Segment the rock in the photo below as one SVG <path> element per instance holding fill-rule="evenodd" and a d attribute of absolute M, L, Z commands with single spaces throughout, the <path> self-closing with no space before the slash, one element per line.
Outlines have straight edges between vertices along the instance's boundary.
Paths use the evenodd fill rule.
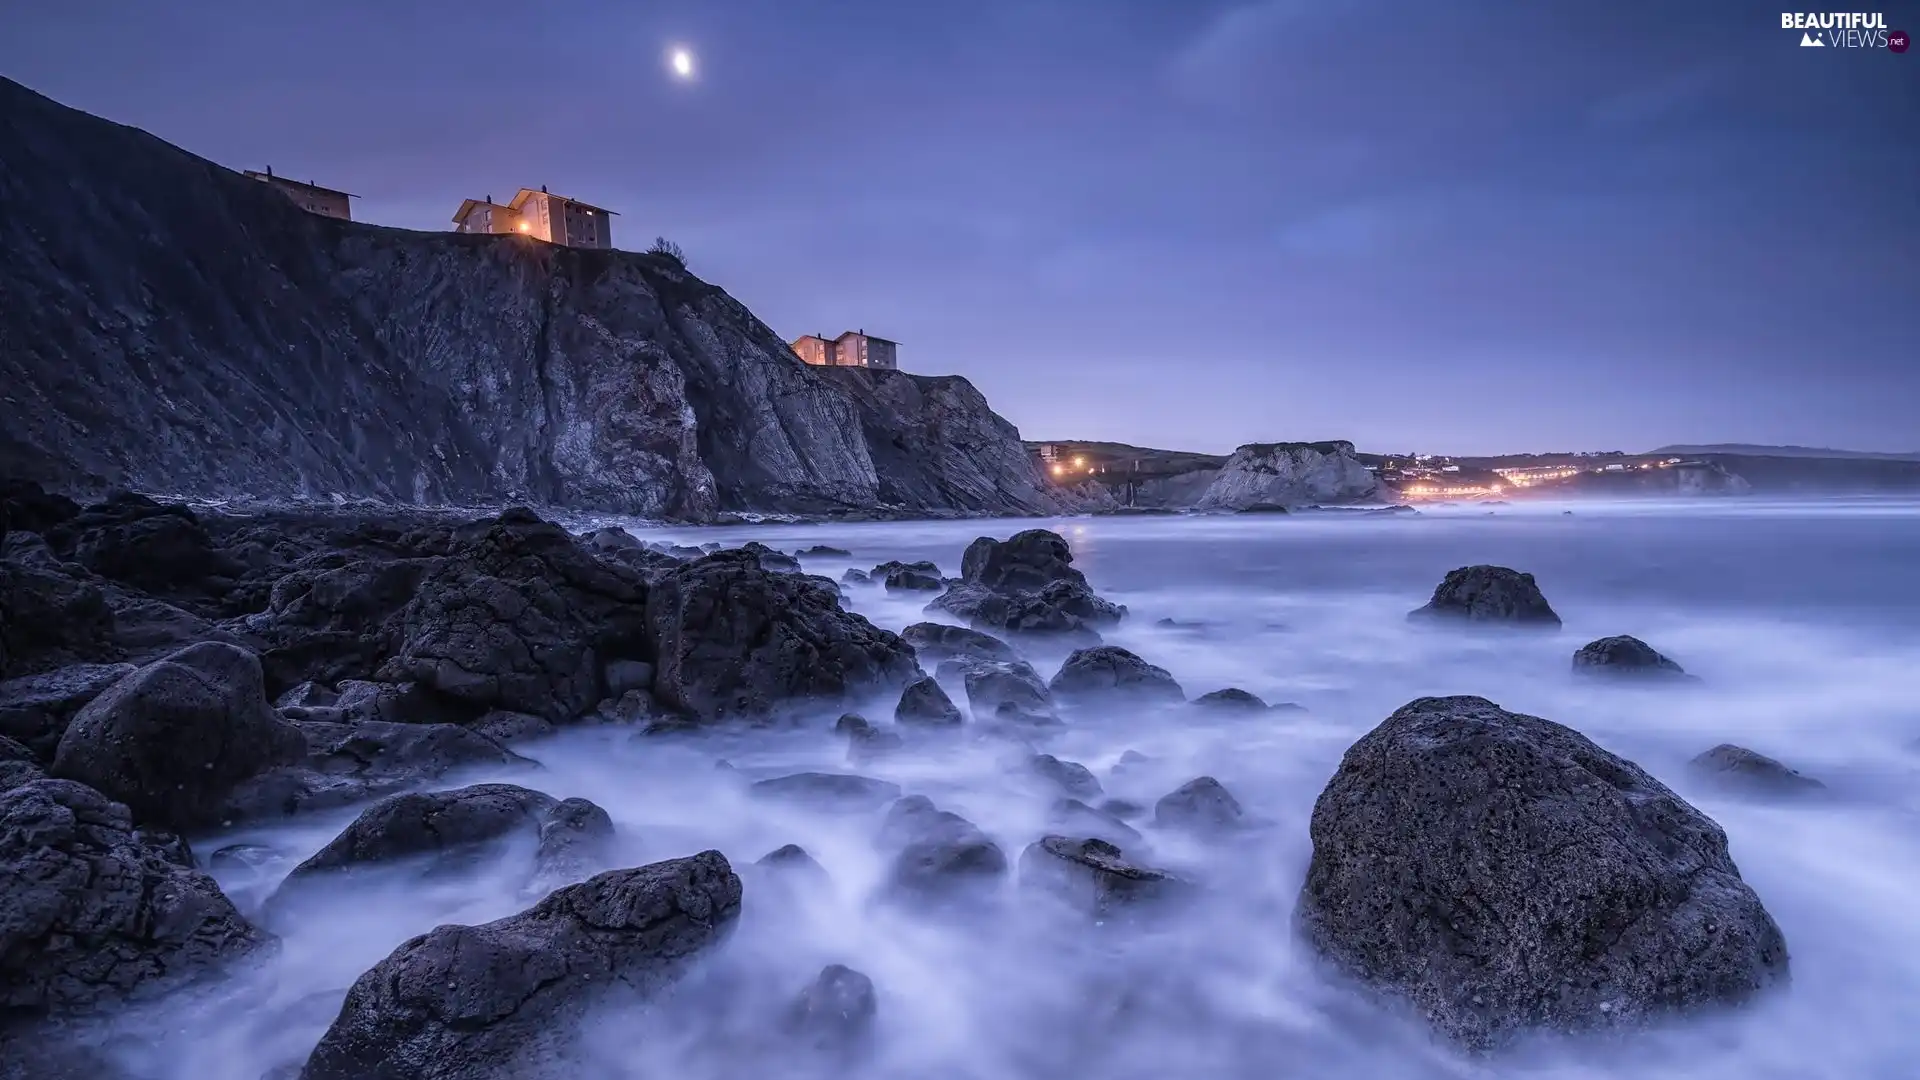
<path fill-rule="evenodd" d="M 1097 810 L 1116 819 L 1125 820 L 1136 818 L 1145 814 L 1147 807 L 1133 800 L 1118 798 L 1107 798 L 1100 803 Z"/>
<path fill-rule="evenodd" d="M 850 738 L 861 738 L 873 734 L 875 730 L 868 720 L 858 714 L 848 713 L 841 716 L 836 722 L 834 728 L 835 734 Z"/>
<path fill-rule="evenodd" d="M 86 786 L 66 780 L 39 779 L 0 793 L 0 1005 L 11 1018 L 24 1019 L 98 1008 L 126 998 L 162 992 L 261 948 L 269 939 L 241 918 L 213 880 L 193 867 L 174 845 L 157 845 L 134 830 L 129 809 Z"/>
<path fill-rule="evenodd" d="M 1136 864 L 1125 857 L 1121 848 L 1103 839 L 1049 835 L 1027 846 L 1019 861 L 1020 887 L 1045 893 L 1101 920 L 1167 901 L 1184 889 L 1185 883 L 1168 872 Z"/>
<path fill-rule="evenodd" d="M 337 708 L 340 696 L 338 692 L 318 682 L 310 680 L 298 684 L 273 700 L 274 708 L 283 711 L 293 709 L 305 710 Z"/>
<path fill-rule="evenodd" d="M 949 811 L 941 810 L 923 796 L 900 799 L 891 806 L 882 827 L 880 845 L 894 854 L 885 890 L 890 898 L 928 904 L 976 900 L 995 889 L 1008 871 L 1008 862 L 1002 850 L 970 821 Z"/>
<path fill-rule="evenodd" d="M 797 557 L 804 558 L 812 557 L 829 558 L 843 558 L 850 557 L 852 553 L 845 549 L 823 544 L 817 544 L 798 550 L 794 553 Z"/>
<path fill-rule="evenodd" d="M 1376 477 L 1357 459 L 1351 442 L 1339 440 L 1313 443 L 1246 444 L 1237 448 L 1193 505 L 1197 510 L 1284 511 L 1289 506 L 1375 501 L 1381 489 Z"/>
<path fill-rule="evenodd" d="M 0 542 L 4 542 L 8 528 L 18 532 L 44 533 L 80 514 L 80 507 L 73 500 L 63 495 L 48 493 L 40 484 L 30 481 L 0 479 Z"/>
<path fill-rule="evenodd" d="M 736 550 L 743 555 L 750 556 L 762 570 L 772 573 L 802 573 L 801 563 L 794 557 L 757 541 L 749 541 Z"/>
<path fill-rule="evenodd" d="M 1732 791 L 1760 795 L 1795 795 L 1826 788 L 1825 784 L 1817 779 L 1806 776 L 1778 761 L 1746 748 L 1731 744 L 1721 744 L 1691 759 L 1688 767 L 1701 779 Z"/>
<path fill-rule="evenodd" d="M 136 669 L 131 664 L 77 664 L 38 674 L 0 682 L 0 735 L 17 740 L 32 750 L 37 757 L 50 761 L 72 716 L 107 688 Z"/>
<path fill-rule="evenodd" d="M 812 883 L 824 883 L 830 880 L 827 871 L 801 845 L 789 843 L 768 853 L 752 864 L 760 870 L 795 880 L 802 880 Z"/>
<path fill-rule="evenodd" d="M 866 571 L 850 568 L 842 573 L 840 583 L 855 585 L 867 585 L 872 584 L 872 579 Z"/>
<path fill-rule="evenodd" d="M 1781 932 L 1730 859 L 1723 830 L 1638 767 L 1557 723 L 1503 710 L 1484 698 L 1422 698 L 1406 705 L 1353 745 L 1315 805 L 1311 827 L 1313 854 L 1297 910 L 1302 932 L 1324 955 L 1365 982 L 1408 999 L 1439 1031 L 1472 1047 L 1496 1046 L 1527 1027 L 1569 1031 L 1631 1024 L 1663 1014 L 1735 1004 L 1788 977 L 1788 955 Z"/>
<path fill-rule="evenodd" d="M 1596 674 L 1612 676 L 1674 678 L 1687 675 L 1681 666 L 1635 637 L 1622 635 L 1595 640 L 1583 646 L 1573 654 L 1572 665 L 1575 674 Z"/>
<path fill-rule="evenodd" d="M 841 810 L 858 810 L 874 808 L 898 798 L 900 790 L 897 784 L 857 775 L 814 772 L 806 772 L 754 782 L 749 789 L 756 797 L 777 799 L 822 809 Z"/>
<path fill-rule="evenodd" d="M 56 776 L 80 781 L 129 806 L 139 820 L 187 830 L 216 822 L 227 797 L 237 785 L 277 765 L 299 761 L 306 746 L 298 730 L 280 720 L 267 703 L 259 660 L 249 651 L 223 643 L 207 642 L 188 647 L 124 676 L 81 709 L 61 736 L 51 772 Z"/>
<path fill-rule="evenodd" d="M 1021 633 L 1098 639 L 1098 630 L 1118 623 L 1126 610 L 1095 595 L 1081 572 L 1071 567 L 1072 557 L 1065 540 L 1053 532 L 1036 529 L 1023 531 L 1003 542 L 980 536 L 963 554 L 961 581 L 930 603 L 929 609 L 950 612 L 976 627 L 985 626 Z"/>
<path fill-rule="evenodd" d="M 842 965 L 828 965 L 788 1008 L 782 1023 L 783 1032 L 806 1050 L 841 1060 L 859 1056 L 871 1041 L 877 1008 L 874 986 L 866 975 Z"/>
<path fill-rule="evenodd" d="M 615 551 L 641 548 L 644 546 L 638 538 L 626 529 L 615 527 L 603 527 L 582 535 L 579 539 L 588 546 L 599 551 Z"/>
<path fill-rule="evenodd" d="M 559 723 L 578 717 L 603 697 L 602 664 L 637 651 L 648 629 L 648 591 L 642 574 L 626 566 L 594 558 L 569 533 L 523 509 L 509 509 L 461 549 L 461 553 L 427 574 L 404 615 L 398 652 L 381 669 L 381 677 L 393 681 L 412 679 L 475 710 L 504 709 L 534 714 Z"/>
<path fill-rule="evenodd" d="M 895 711 L 895 721 L 900 724 L 926 726 L 955 726 L 964 722 L 961 713 L 935 679 L 923 677 L 909 684 L 903 692 Z"/>
<path fill-rule="evenodd" d="M 241 843 L 227 845 L 216 850 L 209 856 L 209 867 L 216 870 L 235 871 L 258 871 L 270 868 L 284 861 L 286 857 L 277 850 L 266 845 Z"/>
<path fill-rule="evenodd" d="M 1130 771 L 1137 771 L 1153 765 L 1156 759 L 1135 750 L 1130 749 L 1122 753 L 1110 771 L 1115 775 L 1120 775 Z"/>
<path fill-rule="evenodd" d="M 864 732 L 855 734 L 849 739 L 848 760 L 853 765 L 864 765 L 904 748 L 904 739 L 895 731 L 869 729 Z"/>
<path fill-rule="evenodd" d="M 164 505 L 142 495 L 119 494 L 99 505 L 88 507 L 61 528 L 56 541 L 75 561 L 102 576 L 169 598 L 226 587 L 241 569 L 216 548 L 195 512 L 182 505 Z"/>
<path fill-rule="evenodd" d="M 372 1077 L 418 1080 L 487 1080 L 556 1075 L 551 1070 L 577 1034 L 577 1025 L 598 994 L 616 989 L 646 999 L 675 981 L 694 958 L 718 941 L 740 912 L 741 883 L 719 851 L 605 874 L 553 892 L 525 912 L 479 926 L 442 926 L 403 944 L 353 984 L 336 1018 L 300 1073 L 300 1080 L 365 1080 Z"/>
<path fill-rule="evenodd" d="M 245 620 L 248 632 L 263 643 L 262 660 L 269 687 L 291 687 L 306 681 L 334 685 L 348 679 L 369 680 L 394 653 L 403 630 L 403 615 L 433 564 L 429 559 L 401 558 L 384 553 L 358 556 L 334 555 L 321 557 L 278 578 L 271 587 L 266 610 Z"/>
<path fill-rule="evenodd" d="M 1048 816 L 1049 829 L 1064 835 L 1098 838 L 1123 847 L 1144 843 L 1140 833 L 1115 814 L 1105 809 L 1096 809 L 1077 799 L 1061 798 L 1052 803 Z M 1107 806 L 1123 800 L 1108 800 L 1103 806 Z M 1140 812 L 1137 806 L 1132 808 L 1135 814 Z"/>
<path fill-rule="evenodd" d="M 539 825 L 533 877 L 528 891 L 541 894 L 585 879 L 606 866 L 615 836 L 615 827 L 607 811 L 589 800 L 573 797 L 561 801 L 546 812 Z"/>
<path fill-rule="evenodd" d="M 542 737 L 555 733 L 555 725 L 541 717 L 504 710 L 495 710 L 487 712 L 467 726 L 471 731 L 502 744 L 517 741 Z"/>
<path fill-rule="evenodd" d="M 1020 658 L 1010 645 L 991 635 L 965 627 L 942 623 L 922 622 L 907 626 L 900 634 L 922 659 L 936 661 L 956 657 L 998 662 L 1018 662 Z"/>
<path fill-rule="evenodd" d="M 835 592 L 799 575 L 769 574 L 732 552 L 698 558 L 655 579 L 647 602 L 648 638 L 658 659 L 653 693 L 664 705 L 703 721 L 766 715 L 787 702 L 839 699 L 906 685 L 918 672 L 912 649 L 892 633 L 876 628 L 862 616 L 844 611 Z"/>
<path fill-rule="evenodd" d="M 1215 834 L 1239 828 L 1246 823 L 1242 806 L 1220 782 L 1209 776 L 1202 776 L 1188 782 L 1158 801 L 1154 809 L 1155 825 L 1200 834 Z"/>
<path fill-rule="evenodd" d="M 607 696 L 616 699 L 631 691 L 650 691 L 654 676 L 654 665 L 632 660 L 613 660 L 606 665 L 604 675 Z"/>
<path fill-rule="evenodd" d="M 75 664 L 120 659 L 115 643 L 116 617 L 100 587 L 66 573 L 0 560 L 0 677 L 17 678 Z"/>
<path fill-rule="evenodd" d="M 369 720 L 354 724 L 307 721 L 294 725 L 306 742 L 306 758 L 299 764 L 272 769 L 235 786 L 219 816 L 223 822 L 257 820 L 349 805 L 400 791 L 461 768 L 517 765 L 531 768 L 534 763 L 515 754 L 481 731 L 447 724 L 396 724 Z"/>
<path fill-rule="evenodd" d="M 509 784 L 480 784 L 464 788 L 428 793 L 412 792 L 389 796 L 370 806 L 329 843 L 290 872 L 282 889 L 326 873 L 424 855 L 477 854 L 473 850 L 516 835 L 535 836 L 558 801 L 543 793 Z"/>
<path fill-rule="evenodd" d="M 1103 645 L 1075 650 L 1049 684 L 1049 690 L 1059 699 L 1079 702 L 1133 700 L 1185 701 L 1185 696 L 1181 687 L 1165 669 L 1149 664 L 1133 653 L 1117 646 Z"/>
<path fill-rule="evenodd" d="M 1192 704 L 1198 708 L 1218 713 L 1256 713 L 1268 711 L 1270 705 L 1261 698 L 1247 691 L 1237 688 L 1227 688 L 1206 693 L 1193 700 Z"/>
<path fill-rule="evenodd" d="M 0 734 L 0 793 L 46 777 L 35 755 L 26 745 Z"/>
<path fill-rule="evenodd" d="M 1008 710 L 1020 713 L 1047 716 L 1053 713 L 1052 695 L 1031 665 L 1023 661 L 1005 662 L 963 661 L 961 671 L 970 710 L 976 719 L 989 718 Z"/>
<path fill-rule="evenodd" d="M 1409 620 L 1449 620 L 1534 627 L 1560 627 L 1561 621 L 1540 591 L 1532 575 L 1497 566 L 1477 565 L 1451 570 L 1437 588 L 1428 604 L 1410 613 Z"/>
<path fill-rule="evenodd" d="M 888 591 L 938 591 L 944 587 L 945 583 L 937 564 L 924 560 L 912 563 L 890 561 L 876 566 L 869 575 L 870 580 L 881 582 Z"/>
<path fill-rule="evenodd" d="M 1076 762 L 1062 760 L 1050 754 L 1035 754 L 1027 760 L 1028 769 L 1036 775 L 1058 787 L 1069 795 L 1085 798 L 1096 797 L 1102 793 L 1102 785 L 1085 766 Z"/>

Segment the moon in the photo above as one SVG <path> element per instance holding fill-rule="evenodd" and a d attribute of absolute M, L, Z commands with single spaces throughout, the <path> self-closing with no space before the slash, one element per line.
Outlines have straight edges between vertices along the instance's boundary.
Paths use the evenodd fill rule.
<path fill-rule="evenodd" d="M 691 52 L 683 47 L 676 47 L 671 50 L 669 58 L 670 68 L 676 77 L 682 79 L 690 79 L 694 72 L 694 58 Z"/>

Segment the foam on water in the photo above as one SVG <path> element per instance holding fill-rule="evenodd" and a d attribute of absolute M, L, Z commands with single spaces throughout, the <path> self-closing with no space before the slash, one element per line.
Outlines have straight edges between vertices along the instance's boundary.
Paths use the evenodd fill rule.
<path fill-rule="evenodd" d="M 546 769 L 496 777 L 598 802 L 616 819 L 623 866 L 719 848 L 741 867 L 782 844 L 801 843 L 833 876 L 831 890 L 779 901 L 749 890 L 738 931 L 675 994 L 645 1010 L 622 1007 L 595 1021 L 596 1076 L 635 1077 L 779 1076 L 780 1067 L 738 1052 L 825 963 L 842 962 L 871 976 L 879 992 L 878 1048 L 848 1075 L 875 1078 L 1459 1077 L 1908 1079 L 1920 1057 L 1920 751 L 1920 505 L 1883 502 L 1797 504 L 1731 501 L 1458 510 L 1399 517 L 1334 516 L 1092 519 L 636 531 L 651 539 L 851 548 L 854 558 L 807 560 L 813 573 L 930 557 L 952 575 L 967 540 L 1042 523 L 1066 534 L 1095 588 L 1133 609 L 1112 640 L 1171 670 L 1192 696 L 1231 684 L 1310 712 L 1216 719 L 1179 706 L 1081 716 L 1043 749 L 1091 767 L 1110 794 L 1148 803 L 1198 774 L 1218 776 L 1266 827 L 1226 843 L 1203 845 L 1145 827 L 1151 860 L 1200 879 L 1206 896 L 1186 918 L 1141 930 L 1065 926 L 1009 895 L 989 916 L 919 915 L 871 902 L 886 865 L 872 843 L 879 816 L 815 813 L 749 798 L 743 780 L 815 768 L 882 776 L 970 818 L 1013 858 L 1044 831 L 1051 798 L 1004 741 L 957 738 L 851 768 L 842 742 L 820 728 L 636 741 L 627 730 L 578 729 L 520 749 Z M 1292 910 L 1310 853 L 1306 824 L 1315 798 L 1351 741 L 1414 696 L 1468 692 L 1571 725 L 1662 778 L 1726 828 L 1736 861 L 1784 929 L 1792 954 L 1793 985 L 1749 1007 L 1619 1039 L 1540 1043 L 1490 1059 L 1467 1060 L 1432 1042 L 1418 1023 L 1366 1000 L 1323 970 L 1290 933 Z M 527 907 L 521 877 L 500 866 L 453 880 L 356 878 L 351 891 L 324 891 L 279 922 L 281 952 L 215 991 L 166 1003 L 163 1033 L 130 1052 L 176 1078 L 249 1080 L 299 1057 L 321 1035 L 349 982 L 402 941 L 439 923 L 489 920 Z M 1450 568 L 1482 561 L 1532 571 L 1567 625 L 1560 634 L 1487 634 L 1415 627 L 1404 619 Z M 1782 805 L 1738 800 L 1699 787 L 1683 763 L 1718 742 L 1740 742 L 1827 781 L 1831 797 Z M 1593 637 L 1639 635 L 1705 679 L 1698 687 L 1656 691 L 1601 687 L 1570 677 L 1570 652 Z M 199 840 L 202 854 L 231 841 L 267 843 L 296 861 L 321 847 L 351 813 Z M 891 629 L 922 620 L 926 595 L 850 587 L 850 605 Z M 269 883 L 221 870 L 223 884 L 248 903 Z M 1154 759 L 1142 769 L 1109 771 L 1127 749 Z M 889 701 L 864 703 L 876 723 L 891 719 Z M 1064 651 L 1033 657 L 1050 676 Z"/>

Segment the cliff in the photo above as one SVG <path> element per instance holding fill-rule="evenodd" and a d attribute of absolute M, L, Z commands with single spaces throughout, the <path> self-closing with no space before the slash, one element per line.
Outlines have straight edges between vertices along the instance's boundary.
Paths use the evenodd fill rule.
<path fill-rule="evenodd" d="M 515 502 L 698 520 L 722 511 L 824 513 L 892 505 L 905 512 L 1010 513 L 1063 509 L 1071 500 L 1044 483 L 1013 431 L 964 380 L 812 370 L 741 304 L 665 256 L 559 248 L 524 238 L 396 230 L 307 215 L 274 190 L 135 130 L 80 113 L 0 78 L 0 409 L 0 472 L 86 493 L 119 486 L 184 496 L 271 499 L 363 498 L 416 504 L 475 505 Z"/>
<path fill-rule="evenodd" d="M 1239 510 L 1257 507 L 1355 503 L 1375 500 L 1379 493 L 1378 481 L 1355 456 L 1352 444 L 1344 441 L 1309 443 L 1253 444 L 1239 446 L 1193 505 L 1199 510 Z"/>

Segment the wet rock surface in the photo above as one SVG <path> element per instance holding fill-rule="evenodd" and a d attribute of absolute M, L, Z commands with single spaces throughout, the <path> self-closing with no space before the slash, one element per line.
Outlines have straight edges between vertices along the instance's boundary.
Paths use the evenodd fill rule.
<path fill-rule="evenodd" d="M 1247 691 L 1237 688 L 1227 688 L 1205 693 L 1192 701 L 1197 708 L 1220 714 L 1248 714 L 1266 712 L 1270 707 L 1265 700 Z"/>
<path fill-rule="evenodd" d="M 563 1055 L 585 1010 L 609 992 L 646 999 L 675 982 L 692 960 L 719 940 L 740 912 L 741 883 L 719 851 L 601 875 L 557 890 L 525 912 L 479 926 L 443 926 L 403 944 L 353 984 L 337 1017 L 299 1074 L 300 1080 L 365 1080 L 369 1077 L 405 1077 L 423 1080 L 555 1080 L 569 1074 Z"/>
<path fill-rule="evenodd" d="M 844 1061 L 859 1057 L 871 1042 L 877 1011 L 877 999 L 873 983 L 866 975 L 839 963 L 827 967 L 797 996 L 782 1019 L 783 1032 L 806 1051 Z"/>
<path fill-rule="evenodd" d="M 1103 839 L 1049 835 L 1025 848 L 1019 862 L 1020 887 L 1044 892 L 1089 915 L 1100 918 L 1169 901 L 1188 886 L 1172 873 L 1135 863 L 1115 844 Z"/>
<path fill-rule="evenodd" d="M 961 713 L 935 679 L 930 677 L 923 677 L 909 684 L 903 692 L 895 712 L 895 721 L 900 724 L 939 727 L 960 725 L 963 721 Z"/>
<path fill-rule="evenodd" d="M 923 662 L 936 662 L 955 657 L 996 662 L 1014 662 L 1021 659 L 1011 646 L 992 635 L 965 627 L 942 623 L 922 622 L 910 625 L 902 631 L 901 637 L 914 648 Z"/>
<path fill-rule="evenodd" d="M 1494 1046 L 1529 1028 L 1572 1030 L 1610 1027 L 1742 1001 L 1787 978 L 1788 952 L 1780 930 L 1730 859 L 1723 830 L 1642 770 L 1560 724 L 1503 710 L 1484 698 L 1422 698 L 1402 708 L 1351 747 L 1314 808 L 1311 828 L 1314 850 L 1297 911 L 1301 931 L 1322 954 L 1363 982 L 1406 999 L 1440 1031 L 1469 1046 Z"/>
<path fill-rule="evenodd" d="M 1561 620 L 1548 603 L 1531 574 L 1493 565 L 1475 565 L 1450 571 L 1427 604 L 1408 615 L 1412 621 L 1460 622 L 1535 628 L 1559 628 Z"/>
<path fill-rule="evenodd" d="M 1154 823 L 1159 826 L 1205 836 L 1220 835 L 1240 828 L 1248 823 L 1243 807 L 1225 786 L 1211 776 L 1202 776 L 1189 781 L 1159 800 L 1154 806 Z"/>
<path fill-rule="evenodd" d="M 888 810 L 880 835 L 880 848 L 893 854 L 885 891 L 894 899 L 916 903 L 939 904 L 974 901 L 991 892 L 1007 875 L 1008 862 L 1002 849 L 970 821 L 955 813 L 940 809 L 924 796 L 911 796 L 895 802 Z"/>
<path fill-rule="evenodd" d="M 1164 669 L 1148 663 L 1135 654 L 1119 646 L 1103 645 L 1074 651 L 1049 683 L 1049 691 L 1059 699 L 1082 703 L 1131 699 L 1143 701 L 1185 701 L 1185 695 L 1178 682 Z"/>
<path fill-rule="evenodd" d="M 980 536 L 963 553 L 961 580 L 931 602 L 928 609 L 949 612 L 977 628 L 1000 629 L 1010 633 L 1098 640 L 1098 630 L 1117 624 L 1126 615 L 1125 609 L 1096 595 L 1081 572 L 1072 566 L 1072 554 L 1065 540 L 1056 533 L 1033 528 L 1002 541 Z"/>
<path fill-rule="evenodd" d="M 1744 747 L 1731 744 L 1721 744 L 1691 759 L 1688 765 L 1690 771 L 1700 780 L 1734 793 L 1763 796 L 1785 796 L 1804 795 L 1827 788 L 1822 781 L 1805 775 L 1777 760 Z"/>
<path fill-rule="evenodd" d="M 366 809 L 327 845 L 293 869 L 286 879 L 289 885 L 327 873 L 418 856 L 458 854 L 514 836 L 537 836 L 546 818 L 560 803 L 544 793 L 508 784 L 484 784 L 446 791 L 388 796 Z"/>
<path fill-rule="evenodd" d="M 1572 659 L 1572 668 L 1576 674 L 1643 679 L 1691 679 L 1682 667 L 1638 638 L 1622 635 L 1595 640 L 1585 645 L 1575 652 Z"/>

